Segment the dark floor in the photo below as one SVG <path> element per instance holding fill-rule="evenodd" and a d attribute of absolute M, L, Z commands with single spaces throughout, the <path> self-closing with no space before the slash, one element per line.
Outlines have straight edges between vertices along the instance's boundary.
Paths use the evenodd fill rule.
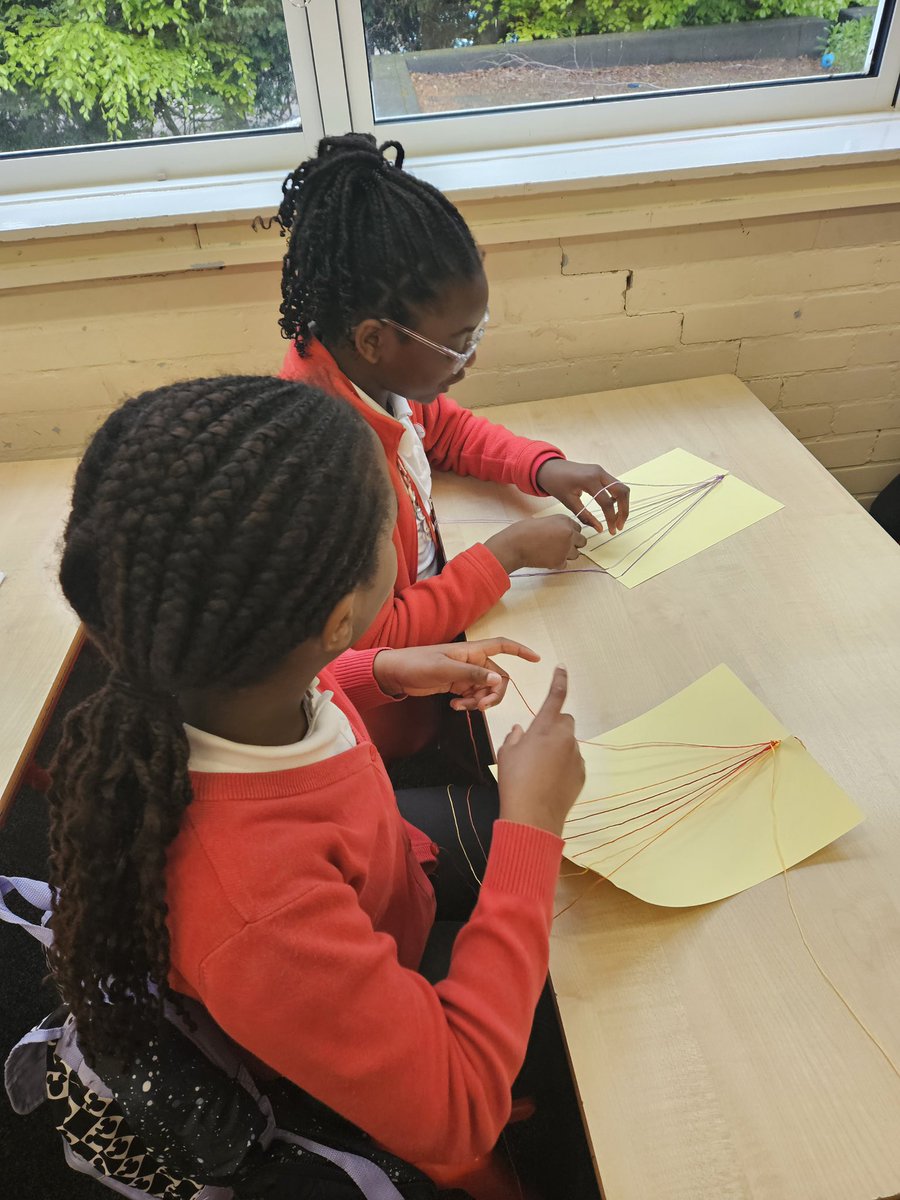
<path fill-rule="evenodd" d="M 113 1193 L 65 1167 L 58 1134 L 49 1124 L 43 1107 L 28 1117 L 19 1117 L 11 1111 L 5 1093 L 0 1087 L 0 1196 L 14 1200 L 98 1200 Z M 58 1002 L 51 986 L 43 982 L 46 970 L 42 949 L 22 932 L 3 926 L 0 941 L 0 1059 L 23 1034 L 54 1008 Z M 24 786 L 13 802 L 5 825 L 0 830 L 0 873 L 47 879 L 47 810 L 44 795 Z M 459 726 L 450 732 L 442 752 L 428 752 L 398 764 L 391 772 L 396 787 L 427 786 L 472 780 L 469 730 Z M 548 1190 L 546 1200 L 599 1200 L 580 1127 L 575 1097 L 567 1081 L 552 1119 L 560 1122 L 560 1142 L 567 1143 L 565 1160 L 579 1162 L 573 1178 L 560 1189 Z M 103 669 L 90 649 L 81 653 L 35 758 L 45 766 L 56 744 L 64 715 L 99 683 Z M 483 731 L 477 731 L 481 761 L 489 761 Z M 577 1145 L 571 1145 L 572 1129 L 577 1129 Z M 564 1052 L 560 1043 L 559 1056 L 561 1062 Z"/>

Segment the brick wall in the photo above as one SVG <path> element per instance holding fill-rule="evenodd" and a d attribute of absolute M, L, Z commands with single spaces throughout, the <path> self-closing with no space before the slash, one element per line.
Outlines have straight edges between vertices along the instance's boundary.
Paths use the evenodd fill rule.
<path fill-rule="evenodd" d="M 466 210 L 486 247 L 491 290 L 491 325 L 474 370 L 456 394 L 464 404 L 487 405 L 721 373 L 736 373 L 864 504 L 900 470 L 900 209 L 895 203 L 836 209 L 716 220 L 672 220 L 663 228 L 650 228 L 653 217 L 621 220 L 622 228 L 584 234 L 591 197 L 576 204 L 570 195 L 540 200 L 540 221 L 517 220 L 517 201 L 507 200 L 504 229 L 482 224 L 484 204 Z M 115 403 L 139 390 L 197 374 L 277 371 L 284 349 L 276 324 L 282 243 L 272 234 L 253 233 L 244 220 L 212 226 L 187 226 L 0 244 L 0 459 L 74 453 Z M 702 205 L 702 184 L 692 183 L 693 201 Z M 629 196 L 620 194 L 617 212 L 625 211 Z"/>
<path fill-rule="evenodd" d="M 483 405 L 643 384 L 721 372 L 736 373 L 845 486 L 867 504 L 900 468 L 900 208 L 885 207 L 842 213 L 776 218 L 552 241 L 491 249 L 486 260 L 492 283 L 491 328 L 470 379 L 459 390 L 465 403 Z"/>

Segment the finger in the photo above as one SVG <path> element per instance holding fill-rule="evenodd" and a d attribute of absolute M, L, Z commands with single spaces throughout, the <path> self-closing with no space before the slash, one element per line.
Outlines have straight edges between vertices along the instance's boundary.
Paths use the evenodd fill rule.
<path fill-rule="evenodd" d="M 535 651 L 521 643 L 508 639 L 499 637 L 492 639 L 482 639 L 469 644 L 472 648 L 476 648 L 487 656 L 492 657 L 497 654 L 505 654 L 518 657 L 533 662 L 540 662 L 540 657 Z M 496 671 L 500 671 L 496 664 L 489 664 Z"/>
<path fill-rule="evenodd" d="M 471 663 L 451 661 L 452 671 L 448 671 L 449 678 L 447 685 L 447 690 L 460 694 L 468 694 L 481 687 L 492 689 L 501 682 L 501 675 L 494 669 Z"/>
<path fill-rule="evenodd" d="M 500 676 L 500 683 L 492 687 L 485 695 L 483 699 L 491 701 L 489 707 L 500 702 L 505 694 L 509 683 L 509 676 L 501 670 L 492 662 L 488 661 L 488 667 L 495 669 Z M 479 696 L 479 707 L 481 707 L 481 701 L 482 697 Z"/>
<path fill-rule="evenodd" d="M 568 682 L 567 670 L 564 666 L 560 665 L 555 668 L 548 694 L 535 718 L 535 723 L 546 723 L 558 716 L 566 699 Z"/>
<path fill-rule="evenodd" d="M 609 492 L 603 492 L 599 501 L 607 521 L 607 526 L 611 535 L 615 534 L 619 528 L 615 502 Z"/>
<path fill-rule="evenodd" d="M 582 505 L 580 498 L 576 504 L 570 506 L 577 519 L 581 525 L 586 525 L 594 529 L 596 532 L 603 533 L 604 529 L 603 523 L 599 519 L 591 510 L 589 507 Z"/>
<path fill-rule="evenodd" d="M 507 747 L 511 747 L 517 744 L 524 735 L 524 731 L 521 725 L 515 724 L 509 732 L 501 747 L 501 751 Z"/>
<path fill-rule="evenodd" d="M 614 490 L 616 497 L 618 513 L 617 514 L 617 526 L 621 530 L 628 518 L 630 506 L 630 490 L 626 484 L 618 482 Z"/>

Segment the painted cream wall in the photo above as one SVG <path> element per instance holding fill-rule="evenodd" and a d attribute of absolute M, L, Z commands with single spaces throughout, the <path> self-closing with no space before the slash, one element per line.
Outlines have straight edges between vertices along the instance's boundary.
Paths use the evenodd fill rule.
<path fill-rule="evenodd" d="M 467 405 L 485 405 L 729 372 L 740 376 L 851 492 L 867 503 L 900 469 L 900 172 L 893 163 L 480 201 L 462 206 L 484 247 L 491 286 L 491 325 L 475 369 L 456 395 Z M 276 327 L 281 239 L 241 218 L 209 225 L 183 225 L 0 243 L 0 458 L 42 457 L 74 453 L 113 406 L 138 390 L 198 374 L 277 371 L 285 347 Z"/>

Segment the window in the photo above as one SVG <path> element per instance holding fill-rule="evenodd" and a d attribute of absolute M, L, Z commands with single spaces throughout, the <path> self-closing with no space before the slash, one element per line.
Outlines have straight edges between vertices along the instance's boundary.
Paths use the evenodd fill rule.
<path fill-rule="evenodd" d="M 767 10 L 753 0 L 619 0 L 592 0 L 553 7 L 534 0 L 502 0 L 485 5 L 476 0 L 427 0 L 415 5 L 369 0 L 362 7 L 374 116 L 380 121 L 426 114 L 445 114 L 674 91 L 865 75 L 870 68 L 876 41 L 876 6 L 854 6 L 840 11 L 841 0 L 771 0 Z"/>
<path fill-rule="evenodd" d="M 54 188 L 63 183 L 127 182 L 270 168 L 302 158 L 321 133 L 315 72 L 304 8 L 275 0 L 126 0 L 116 4 L 92 0 L 22 0 L 0 7 L 0 167 L 6 188 L 26 179 L 29 189 Z"/>
<path fill-rule="evenodd" d="M 522 0 L 338 0 L 345 53 L 366 58 L 368 79 L 358 70 L 347 75 L 355 124 L 403 138 L 414 152 L 427 153 L 437 144 L 448 152 L 481 144 L 484 148 L 864 112 L 891 109 L 900 71 L 900 33 L 892 32 L 893 0 L 864 6 L 845 0 Z"/>
<path fill-rule="evenodd" d="M 413 154 L 426 155 L 857 113 L 888 112 L 900 73 L 900 36 L 890 0 L 868 5 L 846 0 L 120 0 L 21 0 L 0 9 L 0 163 L 5 191 L 37 191 L 56 187 L 283 170 L 310 152 L 321 133 L 356 128 L 402 139 Z"/>
<path fill-rule="evenodd" d="M 0 92 L 0 149 L 7 152 L 300 126 L 300 117 L 281 3 L 164 5 L 154 2 L 111 4 L 56 2 L 14 5 L 3 19 L 5 91 Z"/>

